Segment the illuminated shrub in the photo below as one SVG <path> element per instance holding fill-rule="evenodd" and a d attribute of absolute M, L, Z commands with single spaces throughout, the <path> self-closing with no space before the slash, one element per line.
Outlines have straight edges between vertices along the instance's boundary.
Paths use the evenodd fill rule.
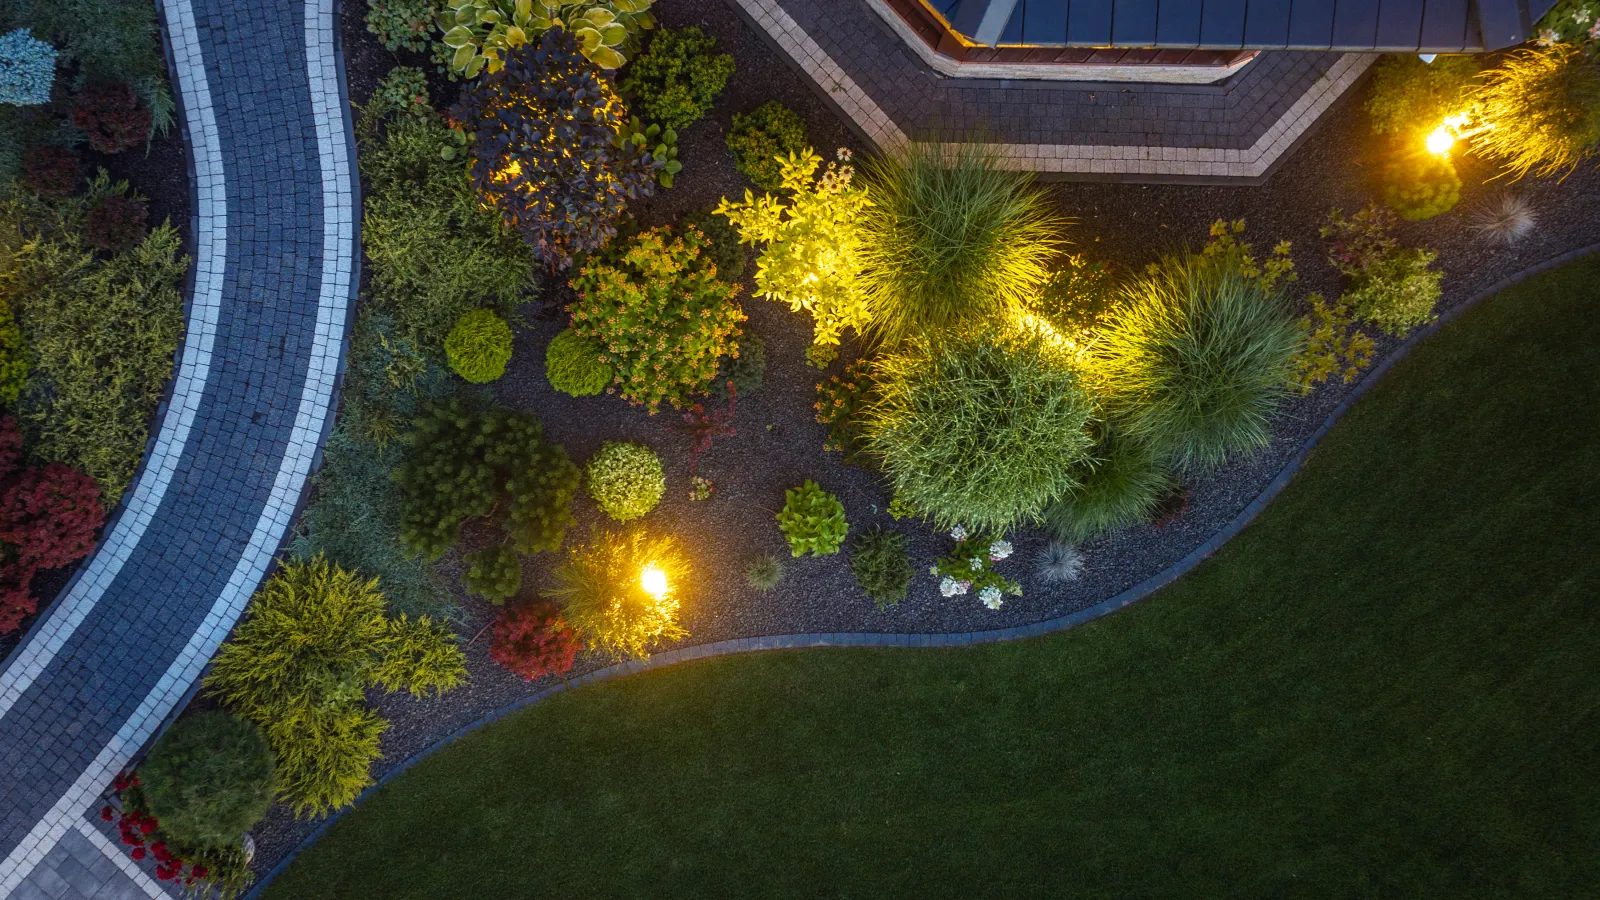
<path fill-rule="evenodd" d="M 1093 453 L 1093 464 L 1080 466 L 1075 475 L 1075 485 L 1045 508 L 1043 516 L 1046 526 L 1059 540 L 1070 543 L 1081 541 L 1098 534 L 1146 521 L 1172 481 L 1166 467 L 1147 449 L 1131 441 L 1115 439 L 1108 427 Z"/>
<path fill-rule="evenodd" d="M 809 146 L 805 125 L 798 115 L 777 101 L 769 101 L 747 114 L 734 114 L 725 142 L 735 161 L 736 168 L 759 187 L 767 191 L 777 191 L 783 188 L 782 160 L 804 154 Z"/>
<path fill-rule="evenodd" d="M 1481 65 L 1475 56 L 1439 56 L 1427 64 L 1414 54 L 1385 55 L 1373 68 L 1371 94 L 1366 106 L 1373 133 L 1393 135 L 1403 140 L 1418 139 L 1439 126 L 1447 116 L 1461 113 L 1469 101 Z"/>
<path fill-rule="evenodd" d="M 365 580 L 318 557 L 308 562 L 288 562 L 258 590 L 233 634 L 221 647 L 203 684 L 226 708 L 261 727 L 274 754 L 281 796 L 301 814 L 320 814 L 348 804 L 371 782 L 370 763 L 378 754 L 378 739 L 388 723 L 364 703 L 363 692 L 368 687 L 407 691 L 416 697 L 451 689 L 466 680 L 465 662 L 452 634 L 427 619 L 389 618 L 376 579 Z"/>
<path fill-rule="evenodd" d="M 1073 470 L 1086 458 L 1093 441 L 1086 428 L 1093 405 L 1077 374 L 1068 364 L 1062 349 L 1036 333 L 1005 335 L 984 331 L 947 336 L 937 341 L 909 343 L 902 352 L 880 359 L 874 370 L 879 397 L 863 414 L 868 445 L 892 483 L 896 498 L 942 525 L 1001 531 L 1021 522 L 1035 520 L 1046 504 L 1073 486 Z"/>
<path fill-rule="evenodd" d="M 560 446 L 544 441 L 540 424 L 533 416 L 496 407 L 484 413 L 469 412 L 458 403 L 432 407 L 416 420 L 408 440 L 411 446 L 394 473 L 405 509 L 400 538 L 409 551 L 432 561 L 456 542 L 462 522 L 504 510 L 504 527 L 519 552 L 530 554 L 557 548 L 568 525 L 573 521 L 569 506 L 579 480 L 578 470 Z"/>
<path fill-rule="evenodd" d="M 664 401 L 677 409 L 688 405 L 692 396 L 702 393 L 717 372 L 720 358 L 738 351 L 737 339 L 745 316 L 735 299 L 740 288 L 720 281 L 701 255 L 709 243 L 696 229 L 676 234 L 667 226 L 643 232 L 615 251 L 585 265 L 571 283 L 580 298 L 570 306 L 573 332 L 602 346 L 601 361 L 617 370 L 619 394 L 654 413 Z"/>
<path fill-rule="evenodd" d="M 615 370 L 601 358 L 603 352 L 600 345 L 592 339 L 580 336 L 574 329 L 568 328 L 557 335 L 546 348 L 546 375 L 551 386 L 557 390 L 575 397 L 598 394 L 614 381 Z"/>
<path fill-rule="evenodd" d="M 522 582 L 521 560 L 515 549 L 508 546 L 493 546 L 468 555 L 463 560 L 469 565 L 463 581 L 469 593 L 479 595 L 496 604 L 501 604 L 520 590 Z"/>
<path fill-rule="evenodd" d="M 1121 435 L 1150 449 L 1158 458 L 1184 469 L 1220 466 L 1229 456 L 1262 448 L 1270 441 L 1269 418 L 1292 381 L 1292 359 L 1300 347 L 1301 335 L 1281 294 L 1258 277 L 1250 277 L 1234 255 L 1222 254 L 1211 256 L 1168 259 L 1123 287 L 1123 302 L 1113 315 L 1094 356 L 1107 407 L 1121 425 Z"/>
<path fill-rule="evenodd" d="M 512 331 L 505 321 L 491 310 L 481 309 L 469 312 L 461 317 L 445 340 L 445 348 L 450 367 L 465 380 L 474 383 L 489 383 L 502 376 L 512 355 Z"/>
<path fill-rule="evenodd" d="M 1484 74 L 1476 99 L 1477 124 L 1486 128 L 1473 136 L 1474 149 L 1501 162 L 1502 166 L 1519 178 L 1530 173 L 1543 177 L 1571 170 L 1594 155 L 1600 144 L 1600 71 L 1580 47 L 1558 43 L 1551 46 L 1516 50 Z"/>
<path fill-rule="evenodd" d="M 1382 199 L 1403 218 L 1410 220 L 1425 220 L 1449 211 L 1459 202 L 1461 182 L 1449 158 L 1419 152 L 1406 154 L 1387 163 L 1381 170 Z"/>
<path fill-rule="evenodd" d="M 676 538 L 670 535 L 652 536 L 638 525 L 624 530 L 597 530 L 585 542 L 569 547 L 565 561 L 552 571 L 554 584 L 542 593 L 561 604 L 564 618 L 588 646 L 618 659 L 647 658 L 651 648 L 662 640 L 679 640 L 688 633 L 678 624 L 678 613 L 690 571 L 688 561 Z"/>
<path fill-rule="evenodd" d="M 857 539 L 852 546 L 850 561 L 851 571 L 858 584 L 880 609 L 897 604 L 906 597 L 913 571 L 903 534 L 874 527 Z"/>
<path fill-rule="evenodd" d="M 101 197 L 88 208 L 84 220 L 83 233 L 85 242 L 94 247 L 111 252 L 122 252 L 133 248 L 143 241 L 148 233 L 147 218 L 147 204 L 141 199 L 111 192 Z"/>
<path fill-rule="evenodd" d="M 862 262 L 859 222 L 869 201 L 865 189 L 855 185 L 848 151 L 839 150 L 839 159 L 813 180 L 821 159 L 808 148 L 799 157 L 792 154 L 780 163 L 783 198 L 769 193 L 758 198 L 748 191 L 738 203 L 724 198 L 715 209 L 739 230 L 742 241 L 760 247 L 756 280 L 758 296 L 787 303 L 795 312 L 806 310 L 814 319 L 814 339 L 807 358 L 820 368 L 836 357 L 841 334 L 848 328 L 860 331 L 869 323 L 869 306 L 861 275 Z"/>
<path fill-rule="evenodd" d="M 589 494 L 606 514 L 614 520 L 621 522 L 641 517 L 656 507 L 665 491 L 665 478 L 659 457 L 648 447 L 641 444 L 607 441 L 587 463 L 585 473 Z"/>
<path fill-rule="evenodd" d="M 162 833 L 183 844 L 218 847 L 231 845 L 265 816 L 277 790 L 273 755 L 259 726 L 221 711 L 212 710 L 184 716 L 165 733 L 138 769 L 143 793 L 151 814 L 158 817 Z"/>
<path fill-rule="evenodd" d="M 20 106 L 48 104 L 54 82 L 57 50 L 48 43 L 33 37 L 30 29 L 19 28 L 0 37 L 0 103 Z"/>
<path fill-rule="evenodd" d="M 640 32 L 655 27 L 650 0 L 449 0 L 447 13 L 438 20 L 445 31 L 442 39 L 452 73 L 472 78 L 484 71 L 497 74 L 526 42 L 549 34 L 551 30 L 573 33 L 584 57 L 602 69 L 618 69 L 637 48 Z"/>
<path fill-rule="evenodd" d="M 1344 302 L 1329 303 L 1318 293 L 1307 299 L 1312 305 L 1311 313 L 1299 321 L 1305 336 L 1304 348 L 1295 358 L 1296 381 L 1304 393 L 1309 393 L 1314 387 L 1337 375 L 1347 384 L 1352 383 L 1366 365 L 1371 361 L 1375 346 L 1372 339 L 1356 328 L 1352 311 Z"/>
<path fill-rule="evenodd" d="M 501 215 L 506 225 L 519 232 L 545 263 L 564 268 L 571 264 L 572 254 L 596 250 L 616 235 L 614 222 L 630 200 L 651 195 L 654 189 L 654 164 L 633 143 L 614 144 L 613 139 L 627 118 L 623 104 L 592 64 L 580 54 L 576 38 L 563 29 L 551 29 L 536 45 L 528 44 L 510 52 L 504 67 L 473 84 L 460 104 L 451 110 L 451 118 L 473 134 L 469 172 L 474 186 Z"/>
<path fill-rule="evenodd" d="M 1063 243 L 1058 235 L 1064 225 L 1027 173 L 998 169 L 996 157 L 969 144 L 953 151 L 938 143 L 918 143 L 872 162 L 866 171 L 869 203 L 861 214 L 861 256 L 873 335 L 887 346 L 969 322 L 989 320 L 1026 310 L 1039 295 L 1050 276 L 1049 261 Z"/>
<path fill-rule="evenodd" d="M 73 124 L 82 130 L 90 144 L 97 151 L 108 154 L 120 153 L 148 139 L 151 127 L 151 111 L 140 104 L 132 87 L 123 82 L 99 82 L 87 86 L 78 93 L 72 112 Z"/>
<path fill-rule="evenodd" d="M 775 516 L 794 557 L 832 555 L 839 551 L 849 530 L 843 506 L 834 495 L 821 489 L 814 481 L 808 479 L 801 486 L 787 490 L 785 506 Z"/>
<path fill-rule="evenodd" d="M 546 675 L 562 676 L 571 669 L 577 653 L 584 646 L 576 633 L 561 617 L 559 607 L 552 603 L 524 603 L 511 604 L 498 614 L 493 627 L 490 651 L 491 658 L 498 664 L 527 681 L 534 681 Z"/>
<path fill-rule="evenodd" d="M 62 198 L 71 195 L 82 182 L 83 178 L 82 164 L 76 154 L 67 148 L 55 145 L 47 144 L 30 149 L 23 157 L 23 182 L 29 188 L 45 198 Z"/>
<path fill-rule="evenodd" d="M 633 61 L 622 84 L 623 91 L 635 101 L 644 119 L 680 131 L 706 114 L 734 72 L 734 61 L 731 55 L 714 53 L 717 40 L 693 26 L 680 29 L 662 29 L 656 32 L 645 53 Z"/>

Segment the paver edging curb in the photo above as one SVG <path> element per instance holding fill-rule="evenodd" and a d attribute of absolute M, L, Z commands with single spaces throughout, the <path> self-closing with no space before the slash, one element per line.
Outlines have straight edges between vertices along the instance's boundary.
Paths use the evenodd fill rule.
<path fill-rule="evenodd" d="M 348 812 L 414 766 L 463 737 L 512 714 L 572 688 L 698 659 L 752 652 L 822 648 L 962 647 L 1035 637 L 1067 630 L 1116 612 L 1152 594 L 1194 569 L 1247 527 L 1296 476 L 1311 453 L 1358 400 L 1376 386 L 1391 369 L 1427 339 L 1476 305 L 1526 280 L 1600 251 L 1600 244 L 1592 244 L 1559 255 L 1504 278 L 1444 312 L 1410 337 L 1369 371 L 1249 504 L 1208 540 L 1174 564 L 1109 599 L 1065 615 L 1030 624 L 991 630 L 955 633 L 827 633 L 779 635 L 732 639 L 663 652 L 643 661 L 621 662 L 550 686 L 493 711 L 439 739 L 381 776 L 350 804 L 334 812 L 259 879 L 242 900 L 258 900 L 269 884 Z"/>

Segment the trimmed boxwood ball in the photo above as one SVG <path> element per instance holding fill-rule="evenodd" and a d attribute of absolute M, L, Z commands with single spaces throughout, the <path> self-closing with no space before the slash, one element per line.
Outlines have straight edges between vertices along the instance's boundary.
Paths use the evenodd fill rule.
<path fill-rule="evenodd" d="M 1094 353 L 1094 363 L 1107 408 L 1120 424 L 1122 436 L 1145 445 L 1160 459 L 1181 469 L 1202 469 L 1222 465 L 1229 457 L 1265 447 L 1271 438 L 1269 418 L 1294 381 L 1293 360 L 1304 338 L 1281 293 L 1245 274 L 1233 258 L 1188 256 L 1168 259 L 1122 288 L 1123 302 L 1114 313 Z"/>
<path fill-rule="evenodd" d="M 600 358 L 602 350 L 597 342 L 579 335 L 569 327 L 557 335 L 546 348 L 546 378 L 554 389 L 575 397 L 597 395 L 614 382 L 615 370 Z"/>
<path fill-rule="evenodd" d="M 1430 154 L 1413 154 L 1391 161 L 1381 172 L 1383 201 L 1403 218 L 1415 221 L 1425 220 L 1444 213 L 1455 207 L 1460 199 L 1461 181 L 1450 161 Z"/>
<path fill-rule="evenodd" d="M 586 467 L 586 478 L 590 495 L 606 514 L 616 521 L 623 522 L 643 516 L 656 507 L 665 491 L 664 472 L 659 458 L 655 452 L 642 444 L 622 442 L 605 442 Z"/>
<path fill-rule="evenodd" d="M 512 355 L 512 332 L 505 320 L 491 310 L 481 309 L 468 312 L 460 318 L 445 340 L 445 347 L 450 367 L 466 381 L 482 384 L 494 381 L 502 376 Z"/>
<path fill-rule="evenodd" d="M 905 351 L 879 359 L 873 370 L 879 397 L 861 413 L 869 451 L 880 459 L 897 498 L 946 527 L 960 525 L 978 531 L 1004 532 L 1019 523 L 1035 520 L 1047 504 L 1075 486 L 1074 475 L 1094 444 L 1087 428 L 1093 405 L 1071 363 L 1070 349 L 1041 334 L 1020 329 L 1005 333 L 984 327 L 930 341 L 907 343 Z"/>
<path fill-rule="evenodd" d="M 260 727 L 222 711 L 207 711 L 181 718 L 161 739 L 138 770 L 151 812 L 159 821 L 163 833 L 175 841 L 203 847 L 232 846 L 265 815 L 278 789 L 273 756 Z"/>

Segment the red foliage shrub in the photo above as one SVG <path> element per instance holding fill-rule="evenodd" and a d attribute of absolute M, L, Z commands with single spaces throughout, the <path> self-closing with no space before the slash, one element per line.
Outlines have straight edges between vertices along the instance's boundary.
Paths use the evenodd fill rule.
<path fill-rule="evenodd" d="M 102 82 L 85 87 L 77 96 L 72 115 L 73 123 L 85 132 L 91 146 L 102 153 L 112 154 L 124 151 L 147 139 L 152 119 L 150 110 L 140 105 L 131 87 L 122 82 Z"/>
<path fill-rule="evenodd" d="M 90 207 L 85 217 L 84 232 L 85 239 L 91 246 L 111 252 L 121 252 L 132 248 L 143 241 L 148 232 L 146 203 L 118 194 L 108 194 Z"/>
<path fill-rule="evenodd" d="M 547 674 L 562 675 L 571 669 L 576 654 L 582 647 L 581 640 L 560 616 L 558 607 L 549 603 L 523 603 L 508 606 L 501 611 L 494 625 L 490 654 L 492 659 L 503 667 L 529 681 L 535 680 Z"/>
<path fill-rule="evenodd" d="M 43 467 L 26 469 L 0 499 L 0 542 L 15 545 L 20 556 L 40 568 L 59 568 L 82 558 L 94 547 L 94 534 L 105 521 L 105 513 L 99 498 L 99 488 L 93 479 L 60 463 L 50 463 Z"/>
<path fill-rule="evenodd" d="M 37 604 L 31 593 L 30 586 L 35 570 L 19 562 L 14 562 L 0 567 L 0 635 L 17 629 L 25 618 L 36 611 Z"/>
<path fill-rule="evenodd" d="M 29 188 L 43 197 L 58 198 L 69 197 L 83 180 L 82 165 L 76 154 L 64 147 L 53 145 L 42 145 L 27 151 L 23 159 L 24 171 L 23 182 Z"/>

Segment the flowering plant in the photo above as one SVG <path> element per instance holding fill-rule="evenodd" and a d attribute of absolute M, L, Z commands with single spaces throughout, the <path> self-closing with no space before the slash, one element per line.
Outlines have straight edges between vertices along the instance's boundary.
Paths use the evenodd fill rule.
<path fill-rule="evenodd" d="M 1014 550 L 1013 545 L 1004 539 L 972 534 L 959 525 L 950 530 L 950 537 L 956 541 L 956 546 L 952 553 L 940 559 L 929 573 L 940 577 L 940 591 L 944 597 L 961 596 L 975 590 L 980 601 L 989 609 L 996 610 L 1001 607 L 1004 595 L 1022 596 L 1020 584 L 996 571 L 993 565 L 1010 557 Z"/>

